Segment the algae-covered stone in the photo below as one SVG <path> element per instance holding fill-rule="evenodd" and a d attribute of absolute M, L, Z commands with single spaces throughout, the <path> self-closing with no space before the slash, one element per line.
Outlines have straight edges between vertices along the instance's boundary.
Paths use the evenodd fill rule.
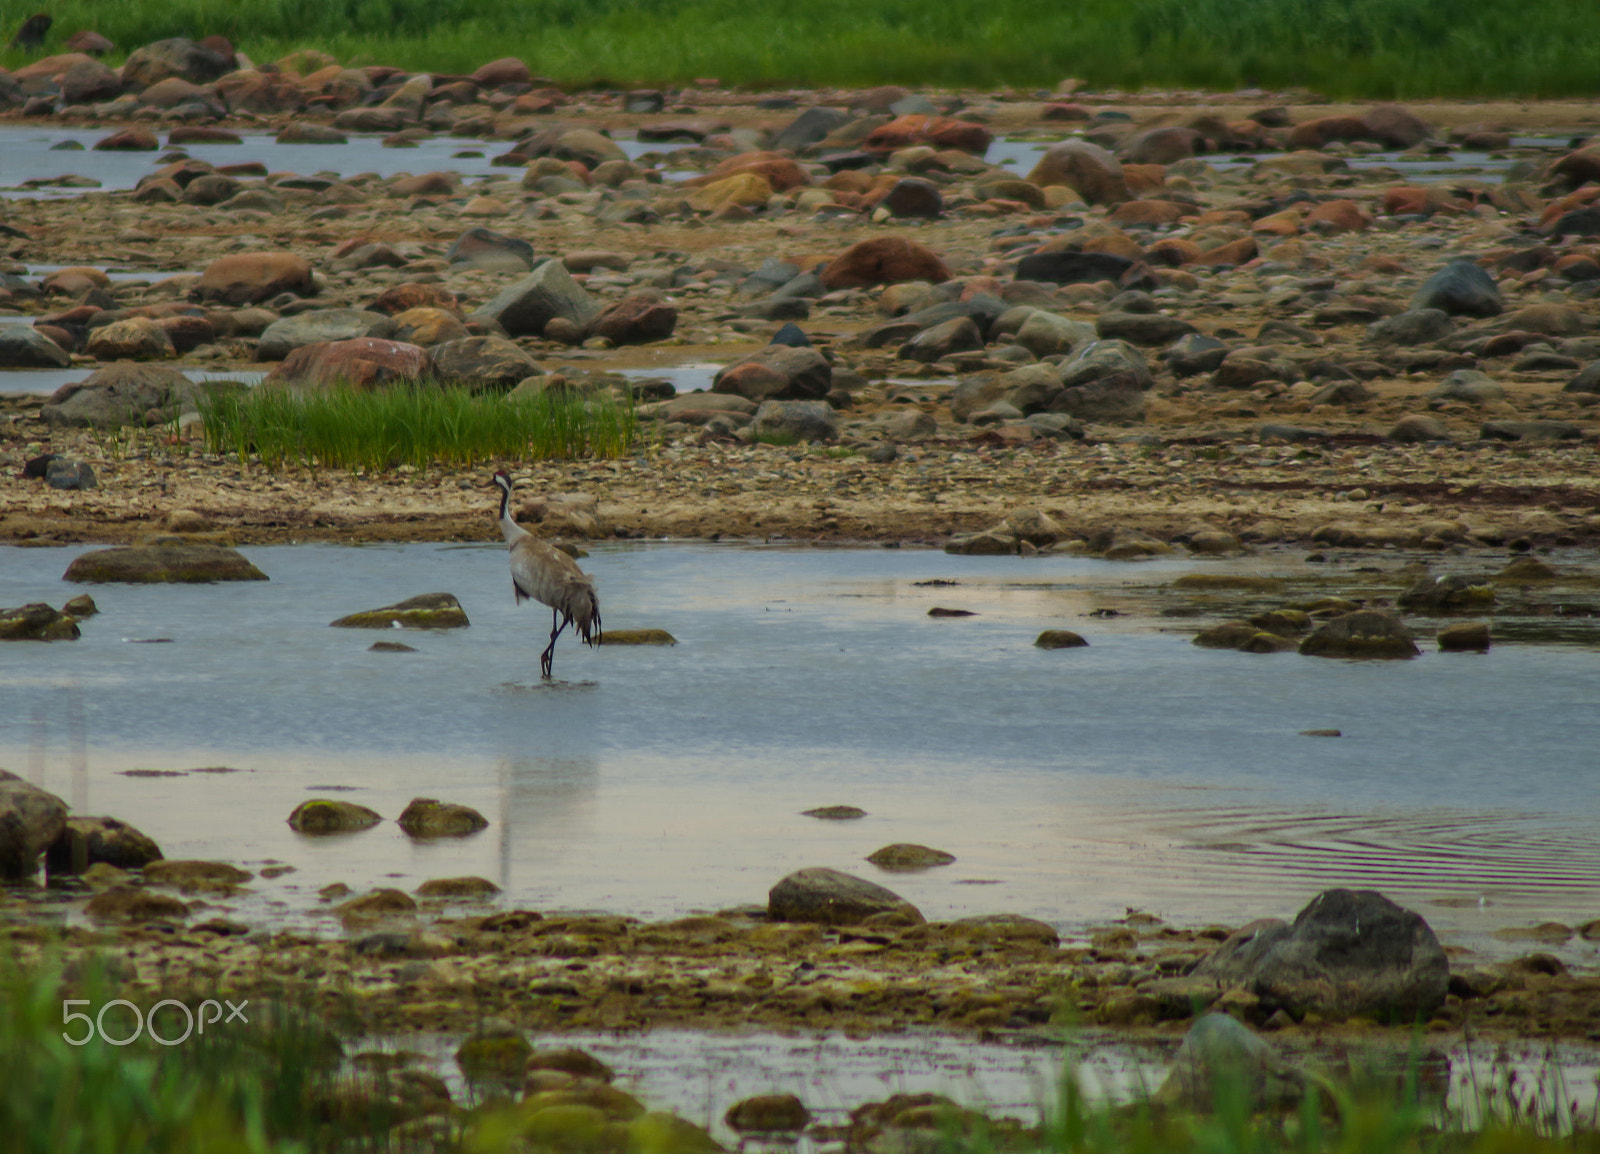
<path fill-rule="evenodd" d="M 1067 648 L 1085 647 L 1089 644 L 1081 635 L 1069 630 L 1059 629 L 1043 630 L 1035 640 L 1034 645 L 1039 648 L 1052 650 Z"/>
<path fill-rule="evenodd" d="M 44 603 L 31 603 L 26 605 L 0 609 L 0 640 L 76 640 L 80 635 L 80 631 L 74 618 Z"/>
<path fill-rule="evenodd" d="M 347 900 L 334 908 L 344 917 L 351 920 L 366 920 L 414 913 L 418 909 L 415 900 L 401 890 L 390 888 L 381 888 L 365 895 Z"/>
<path fill-rule="evenodd" d="M 1511 561 L 1507 566 L 1493 576 L 1493 581 L 1509 583 L 1537 583 L 1557 580 L 1559 575 L 1556 569 L 1548 564 L 1534 557 L 1523 556 Z"/>
<path fill-rule="evenodd" d="M 804 1129 L 811 1119 L 811 1113 L 796 1095 L 789 1093 L 776 1093 L 756 1096 L 739 1101 L 727 1110 L 724 1119 L 729 1128 L 741 1133 L 797 1132 Z"/>
<path fill-rule="evenodd" d="M 922 845 L 910 843 L 896 843 L 879 848 L 865 859 L 883 869 L 894 871 L 914 871 L 952 863 L 956 860 L 955 856 L 945 851 Z"/>
<path fill-rule="evenodd" d="M 138 869 L 162 858 L 161 850 L 153 840 L 134 827 L 111 817 L 69 817 L 61 836 L 45 852 L 46 872 L 50 875 L 81 875 L 96 863 L 105 863 L 122 870 Z"/>
<path fill-rule="evenodd" d="M 498 1019 L 489 1019 L 481 1024 L 476 1032 L 462 1042 L 455 1055 L 459 1067 L 469 1078 L 514 1077 L 520 1074 L 533 1049 L 520 1030 L 509 1023 Z"/>
<path fill-rule="evenodd" d="M 822 820 L 855 820 L 867 816 L 866 811 L 854 806 L 842 805 L 834 805 L 815 808 L 802 812 L 802 816 L 806 816 Z"/>
<path fill-rule="evenodd" d="M 615 645 L 672 646 L 678 643 L 676 638 L 666 630 L 660 629 L 649 628 L 645 629 L 617 630 L 602 631 L 598 643 L 604 645 Z"/>
<path fill-rule="evenodd" d="M 1487 652 L 1491 647 L 1491 630 L 1488 622 L 1477 621 L 1458 624 L 1440 630 L 1436 638 L 1439 650 L 1443 652 Z"/>
<path fill-rule="evenodd" d="M 1492 585 L 1460 575 L 1447 575 L 1436 577 L 1425 577 L 1414 583 L 1397 598 L 1397 604 L 1400 608 L 1415 612 L 1447 613 L 1481 611 L 1494 603 L 1495 595 Z"/>
<path fill-rule="evenodd" d="M 201 891 L 229 890 L 252 879 L 254 875 L 228 863 L 192 860 L 163 860 L 152 862 L 145 866 L 144 875 L 147 882 L 177 888 L 186 892 Z"/>
<path fill-rule="evenodd" d="M 725 1154 L 724 1149 L 705 1129 L 675 1115 L 662 1112 L 649 1112 L 631 1121 L 627 1128 L 629 1154 Z"/>
<path fill-rule="evenodd" d="M 89 617 L 97 615 L 99 611 L 95 601 L 87 594 L 80 594 L 70 599 L 64 604 L 62 612 L 80 621 Z"/>
<path fill-rule="evenodd" d="M 295 808 L 287 820 L 290 826 L 299 833 L 317 835 L 352 832 L 368 829 L 382 820 L 381 816 L 369 808 L 350 802 L 337 799 L 315 798 L 303 802 Z"/>
<path fill-rule="evenodd" d="M 82 554 L 70 564 L 64 575 L 63 580 L 85 583 L 202 583 L 249 580 L 268 580 L 267 576 L 235 550 L 223 546 L 168 539 L 145 545 L 103 549 Z"/>
<path fill-rule="evenodd" d="M 1286 582 L 1281 578 L 1225 573 L 1193 573 L 1180 576 L 1172 584 L 1173 589 L 1209 591 L 1243 591 L 1269 593 L 1278 593 L 1284 590 Z"/>
<path fill-rule="evenodd" d="M 521 1106 L 519 1128 L 524 1141 L 534 1149 L 558 1152 L 562 1154 L 599 1154 L 618 1145 L 611 1131 L 611 1120 L 605 1112 L 593 1106 L 575 1103 L 543 1105 L 531 1100 Z M 483 1048 L 492 1053 L 499 1039 L 484 1043 Z M 488 1070 L 475 1075 L 479 1077 L 493 1076 Z"/>
<path fill-rule="evenodd" d="M 538 1050 L 530 1053 L 525 1064 L 527 1070 L 552 1070 L 569 1074 L 575 1077 L 610 1082 L 614 1076 L 612 1068 L 586 1051 L 573 1047 L 558 1047 Z"/>
<path fill-rule="evenodd" d="M 465 627 L 470 624 L 456 597 L 451 594 L 442 592 L 419 595 L 386 607 L 354 613 L 331 622 L 330 627 L 351 628 L 376 628 L 445 629 Z"/>
<path fill-rule="evenodd" d="M 416 894 L 426 898 L 440 898 L 482 900 L 501 893 L 500 887 L 486 879 L 473 876 L 452 878 L 430 879 L 417 888 Z"/>
<path fill-rule="evenodd" d="M 85 906 L 85 913 L 92 918 L 108 920 L 145 921 L 183 919 L 189 915 L 189 907 L 179 899 L 135 886 L 115 886 L 96 894 Z"/>
<path fill-rule="evenodd" d="M 453 803 L 443 803 L 431 798 L 415 798 L 410 802 L 397 820 L 402 829 L 413 838 L 456 837 L 472 834 L 486 828 L 489 823 L 480 813 L 470 807 Z"/>
<path fill-rule="evenodd" d="M 529 1108 L 541 1108 L 559 1106 L 581 1106 L 601 1111 L 608 1119 L 625 1121 L 645 1113 L 645 1107 L 638 1099 L 608 1082 L 594 1078 L 579 1077 L 536 1068 L 529 1071 L 531 1076 L 525 1084 L 542 1082 L 548 1077 L 565 1078 L 564 1084 L 531 1092 L 524 1101 Z"/>
<path fill-rule="evenodd" d="M 1400 659 L 1418 656 L 1420 652 L 1411 633 L 1396 616 L 1380 610 L 1359 610 L 1330 619 L 1303 640 L 1298 647 L 1300 654 L 1330 657 Z"/>
<path fill-rule="evenodd" d="M 1207 648 L 1237 650 L 1262 631 L 1250 621 L 1236 620 L 1220 623 L 1202 630 L 1194 637 L 1192 643 L 1197 646 Z"/>

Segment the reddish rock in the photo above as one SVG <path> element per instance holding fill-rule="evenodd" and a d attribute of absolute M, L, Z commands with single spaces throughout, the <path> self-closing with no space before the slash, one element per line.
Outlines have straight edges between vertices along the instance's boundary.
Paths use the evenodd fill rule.
<path fill-rule="evenodd" d="M 311 265 L 303 258 L 291 252 L 274 251 L 231 255 L 220 258 L 205 269 L 193 291 L 194 298 L 201 301 L 214 300 L 236 305 L 260 303 L 286 292 L 302 296 L 314 296 L 315 288 Z"/>
<path fill-rule="evenodd" d="M 394 178 L 388 185 L 390 194 L 397 197 L 416 196 L 448 196 L 453 194 L 459 184 L 460 178 L 456 173 L 435 171 L 417 175 Z"/>
<path fill-rule="evenodd" d="M 1253 260 L 1258 254 L 1258 247 L 1255 239 L 1247 237 L 1215 247 L 1200 254 L 1196 262 L 1207 266 L 1227 265 L 1238 266 Z"/>
<path fill-rule="evenodd" d="M 1359 118 L 1365 129 L 1366 138 L 1393 149 L 1407 149 L 1431 138 L 1432 133 L 1428 126 L 1412 112 L 1398 105 L 1388 104 L 1372 107 Z"/>
<path fill-rule="evenodd" d="M 1483 130 L 1464 132 L 1457 142 L 1464 149 L 1476 151 L 1497 151 L 1509 148 L 1512 144 L 1512 136 L 1509 132 Z"/>
<path fill-rule="evenodd" d="M 243 139 L 238 134 L 228 130 L 211 126 L 199 125 L 186 125 L 170 129 L 168 136 L 168 147 L 189 144 L 241 144 Z"/>
<path fill-rule="evenodd" d="M 46 295 L 60 295 L 77 297 L 94 288 L 104 288 L 109 286 L 110 280 L 102 270 L 85 266 L 74 266 L 57 270 L 44 278 L 39 286 Z"/>
<path fill-rule="evenodd" d="M 1048 148 L 1028 176 L 1027 181 L 1042 187 L 1069 186 L 1089 205 L 1115 205 L 1131 199 L 1121 163 L 1105 149 L 1087 142 L 1072 140 Z"/>
<path fill-rule="evenodd" d="M 323 390 L 345 383 L 360 389 L 371 390 L 388 384 L 422 380 L 431 374 L 432 362 L 429 352 L 415 345 L 370 336 L 341 341 L 316 343 L 293 350 L 263 381 L 263 387 L 275 387 Z"/>
<path fill-rule="evenodd" d="M 708 185 L 735 175 L 750 174 L 764 179 L 774 192 L 782 192 L 799 187 L 808 187 L 812 183 L 809 173 L 790 157 L 770 152 L 749 152 L 728 158 L 717 165 L 708 173 L 682 182 L 691 187 Z"/>
<path fill-rule="evenodd" d="M 96 142 L 91 149 L 98 151 L 154 151 L 160 148 L 159 140 L 153 132 L 144 128 L 131 128 L 116 132 Z"/>
<path fill-rule="evenodd" d="M 1369 130 L 1363 119 L 1347 116 L 1335 116 L 1315 119 L 1296 126 L 1289 135 L 1287 145 L 1288 150 L 1319 149 L 1332 142 L 1364 140 L 1369 138 Z"/>
<path fill-rule="evenodd" d="M 191 103 L 199 103 L 210 106 L 221 112 L 213 92 L 208 88 L 201 87 L 179 77 L 170 77 L 150 85 L 138 94 L 139 103 L 146 107 L 168 109 Z"/>
<path fill-rule="evenodd" d="M 879 285 L 918 280 L 941 283 L 950 278 L 950 272 L 941 258 L 926 247 L 902 237 L 888 236 L 858 242 L 826 265 L 819 274 L 828 290 Z"/>
<path fill-rule="evenodd" d="M 1041 113 L 1041 119 L 1045 121 L 1087 121 L 1093 117 L 1087 108 L 1077 103 L 1053 103 L 1045 106 Z"/>
<path fill-rule="evenodd" d="M 41 77 L 52 78 L 63 74 L 76 65 L 86 63 L 94 63 L 93 58 L 81 51 L 48 56 L 16 69 L 10 75 L 19 82 Z"/>
<path fill-rule="evenodd" d="M 120 75 L 104 63 L 97 60 L 88 60 L 73 65 L 58 77 L 62 98 L 69 104 L 98 102 L 113 99 L 121 94 L 123 87 Z"/>
<path fill-rule="evenodd" d="M 1166 170 L 1164 165 L 1125 163 L 1122 169 L 1125 182 L 1130 195 L 1137 197 L 1157 190 L 1165 185 Z"/>
<path fill-rule="evenodd" d="M 1109 214 L 1108 219 L 1118 224 L 1129 224 L 1150 226 L 1176 223 L 1188 212 L 1184 207 L 1167 201 L 1155 200 L 1133 200 L 1119 205 Z"/>
<path fill-rule="evenodd" d="M 618 345 L 644 344 L 670 337 L 673 333 L 678 315 L 677 308 L 647 293 L 632 293 L 607 308 L 597 316 L 589 328 L 592 335 L 608 338 Z"/>
<path fill-rule="evenodd" d="M 981 125 L 944 117 L 912 114 L 899 117 L 869 134 L 860 146 L 864 151 L 885 153 L 916 145 L 925 144 L 937 148 L 952 148 L 981 156 L 992 142 L 992 134 Z"/>
<path fill-rule="evenodd" d="M 1372 218 L 1353 201 L 1346 198 L 1318 204 L 1305 215 L 1303 223 L 1308 228 L 1320 224 L 1319 232 L 1338 233 L 1354 231 L 1363 231 L 1372 225 Z"/>
<path fill-rule="evenodd" d="M 230 110 L 272 114 L 298 111 L 305 106 L 307 95 L 300 86 L 287 77 L 250 70 L 241 70 L 224 75 L 212 86 L 218 98 Z"/>
<path fill-rule="evenodd" d="M 486 88 L 498 88 L 510 85 L 519 85 L 528 84 L 531 80 L 531 74 L 526 64 L 520 59 L 513 57 L 504 57 L 482 65 L 471 74 L 470 79 L 480 86 Z"/>
<path fill-rule="evenodd" d="M 144 317 L 129 317 L 89 330 L 84 348 L 88 354 L 102 361 L 132 360 L 137 361 L 169 359 L 177 354 L 174 345 L 157 321 Z"/>
<path fill-rule="evenodd" d="M 454 293 L 439 286 L 410 283 L 404 283 L 385 290 L 364 308 L 368 310 L 394 316 L 407 311 L 420 308 L 441 309 L 460 315 L 460 308 Z"/>
<path fill-rule="evenodd" d="M 195 348 L 212 342 L 216 338 L 215 328 L 205 316 L 179 315 L 160 318 L 157 323 L 180 355 Z"/>
<path fill-rule="evenodd" d="M 74 52 L 98 57 L 115 49 L 115 44 L 101 34 L 85 28 L 75 33 L 65 41 L 65 46 Z"/>
<path fill-rule="evenodd" d="M 1600 180 L 1600 145 L 1588 145 L 1567 154 L 1552 164 L 1548 175 L 1552 178 L 1562 178 L 1574 186 Z"/>
<path fill-rule="evenodd" d="M 1146 251 L 1146 258 L 1149 263 L 1165 267 L 1177 267 L 1198 260 L 1202 253 L 1201 248 L 1192 241 L 1181 238 L 1164 238 L 1152 244 Z"/>

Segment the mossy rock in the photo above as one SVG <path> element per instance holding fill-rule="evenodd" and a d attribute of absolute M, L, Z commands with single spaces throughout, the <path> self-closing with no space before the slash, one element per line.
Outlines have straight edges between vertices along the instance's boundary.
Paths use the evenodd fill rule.
<path fill-rule="evenodd" d="M 45 641 L 78 639 L 80 631 L 74 618 L 44 603 L 31 603 L 23 606 L 0 609 L 0 640 L 34 640 Z"/>
<path fill-rule="evenodd" d="M 866 860 L 882 869 L 900 872 L 920 870 L 953 863 L 956 859 L 954 855 L 934 848 L 912 843 L 896 843 L 883 847 L 867 856 Z"/>
<path fill-rule="evenodd" d="M 1308 601 L 1292 603 L 1288 608 L 1306 613 L 1310 616 L 1327 618 L 1357 611 L 1362 607 L 1360 602 L 1344 598 L 1329 596 Z"/>
<path fill-rule="evenodd" d="M 1559 579 L 1559 574 L 1555 568 L 1533 557 L 1523 556 L 1512 561 L 1503 569 L 1494 575 L 1492 581 L 1518 584 L 1550 582 Z"/>
<path fill-rule="evenodd" d="M 821 820 L 831 820 L 835 821 L 850 820 L 856 820 L 867 816 L 867 812 L 855 806 L 839 805 L 813 808 L 802 812 L 801 816 L 806 816 Z"/>
<path fill-rule="evenodd" d="M 1312 627 L 1312 621 L 1310 615 L 1304 611 L 1292 609 L 1277 609 L 1254 615 L 1247 619 L 1248 623 L 1263 631 L 1284 636 L 1291 636 L 1309 632 Z"/>
<path fill-rule="evenodd" d="M 1194 573 L 1181 576 L 1174 580 L 1171 587 L 1175 589 L 1206 591 L 1240 591 L 1270 593 L 1281 593 L 1286 587 L 1286 581 L 1281 578 L 1225 573 Z"/>
<path fill-rule="evenodd" d="M 397 627 L 409 629 L 447 629 L 467 627 L 470 623 L 455 596 L 448 593 L 428 593 L 411 598 L 387 607 L 354 613 L 331 622 L 330 627 L 384 629 Z"/>
<path fill-rule="evenodd" d="M 1220 623 L 1203 630 L 1193 638 L 1192 643 L 1197 646 L 1207 648 L 1237 650 L 1252 639 L 1260 630 L 1251 622 L 1239 620 Z"/>
<path fill-rule="evenodd" d="M 411 914 L 417 911 L 417 905 L 414 899 L 398 889 L 383 888 L 344 902 L 334 908 L 342 915 L 362 919 Z"/>
<path fill-rule="evenodd" d="M 727 1110 L 723 1119 L 729 1127 L 739 1133 L 754 1132 L 758 1133 L 795 1132 L 802 1131 L 811 1120 L 811 1113 L 797 1096 L 791 1093 L 780 1093 L 754 1096 L 737 1102 Z"/>
<path fill-rule="evenodd" d="M 92 597 L 87 594 L 80 594 L 70 599 L 64 604 L 62 612 L 80 621 L 99 613 L 98 608 Z"/>
<path fill-rule="evenodd" d="M 1403 659 L 1418 656 L 1420 651 L 1411 632 L 1392 614 L 1378 610 L 1362 610 L 1330 619 L 1303 640 L 1298 647 L 1300 654 L 1330 657 L 1382 659 Z"/>
<path fill-rule="evenodd" d="M 84 583 L 208 583 L 225 581 L 268 580 L 267 576 L 235 550 L 220 545 L 195 543 L 176 538 L 165 538 L 144 545 L 110 548 L 82 554 L 67 567 L 63 580 Z"/>
<path fill-rule="evenodd" d="M 452 878 L 430 879 L 419 886 L 416 892 L 420 897 L 465 900 L 485 900 L 499 894 L 502 889 L 490 880 L 473 876 Z"/>
<path fill-rule="evenodd" d="M 459 837 L 473 834 L 487 827 L 489 823 L 480 813 L 470 807 L 453 803 L 443 803 L 431 798 L 415 798 L 410 802 L 397 820 L 402 829 L 413 838 Z"/>
<path fill-rule="evenodd" d="M 628 1154 L 725 1154 L 724 1148 L 704 1129 L 686 1120 L 665 1112 L 649 1112 L 627 1124 Z"/>
<path fill-rule="evenodd" d="M 626 1121 L 645 1113 L 645 1106 L 634 1097 L 602 1080 L 582 1076 L 566 1086 L 541 1092 L 530 1096 L 526 1100 L 530 1106 L 545 1107 L 577 1105 L 600 1110 L 608 1119 Z"/>
<path fill-rule="evenodd" d="M 382 821 L 381 815 L 366 807 L 351 802 L 335 799 L 318 798 L 305 801 L 296 807 L 287 820 L 289 825 L 297 832 L 309 835 L 323 835 L 358 831 L 368 829 Z"/>
<path fill-rule="evenodd" d="M 1083 647 L 1087 647 L 1089 643 L 1080 635 L 1070 630 L 1054 629 L 1042 631 L 1036 638 L 1034 643 L 1035 647 L 1048 650 Z"/>
<path fill-rule="evenodd" d="M 147 921 L 156 920 L 180 920 L 188 917 L 189 907 L 181 900 L 140 887 L 128 885 L 118 885 L 102 891 L 90 899 L 84 909 L 89 917 L 104 920 Z"/>
<path fill-rule="evenodd" d="M 558 1152 L 562 1154 L 598 1154 L 619 1149 L 620 1135 L 605 1112 L 595 1107 L 575 1103 L 546 1105 L 537 1104 L 544 1095 L 537 1095 L 519 1108 L 518 1128 L 524 1141 L 535 1149 Z"/>
<path fill-rule="evenodd" d="M 1436 639 L 1440 652 L 1488 652 L 1492 643 L 1490 626 L 1488 622 L 1466 622 L 1441 629 L 1437 635 Z"/>
<path fill-rule="evenodd" d="M 1281 652 L 1298 649 L 1297 642 L 1293 639 L 1277 633 L 1263 630 L 1256 633 L 1237 648 L 1241 652 L 1261 654 Z"/>
<path fill-rule="evenodd" d="M 148 863 L 144 868 L 144 877 L 149 883 L 177 888 L 186 892 L 205 891 L 227 891 L 254 878 L 253 874 L 227 863 L 195 860 L 162 860 Z"/>
<path fill-rule="evenodd" d="M 646 628 L 646 629 L 612 630 L 602 632 L 599 637 L 599 645 L 672 646 L 678 644 L 677 639 L 666 630 Z"/>
<path fill-rule="evenodd" d="M 1477 612 L 1492 606 L 1496 598 L 1492 585 L 1483 581 L 1475 581 L 1460 574 L 1437 577 L 1423 577 L 1400 594 L 1396 601 L 1398 607 L 1413 612 L 1436 613 Z"/>
<path fill-rule="evenodd" d="M 535 1051 L 529 1057 L 526 1064 L 528 1070 L 553 1070 L 579 1078 L 610 1082 L 614 1076 L 612 1068 L 586 1051 L 575 1047 L 555 1047 Z"/>
<path fill-rule="evenodd" d="M 455 1055 L 458 1066 L 470 1078 L 512 1078 L 521 1076 L 525 1062 L 533 1049 L 521 1032 L 503 1023 L 490 1023 L 462 1042 Z"/>

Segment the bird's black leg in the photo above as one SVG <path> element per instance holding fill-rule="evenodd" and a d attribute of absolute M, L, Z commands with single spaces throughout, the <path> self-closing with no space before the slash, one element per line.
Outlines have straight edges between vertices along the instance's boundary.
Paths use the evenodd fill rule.
<path fill-rule="evenodd" d="M 565 626 L 565 621 L 559 621 L 555 612 L 553 610 L 553 625 L 549 644 L 541 655 L 541 672 L 543 679 L 548 680 L 552 679 L 553 652 L 558 636 Z"/>

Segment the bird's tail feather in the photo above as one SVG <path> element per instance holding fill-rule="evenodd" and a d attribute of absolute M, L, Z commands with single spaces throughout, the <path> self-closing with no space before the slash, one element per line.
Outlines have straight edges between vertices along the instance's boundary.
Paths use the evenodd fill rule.
<path fill-rule="evenodd" d="M 598 598 L 593 589 L 586 584 L 573 584 L 568 602 L 567 616 L 584 643 L 593 646 L 598 644 L 602 626 Z"/>

